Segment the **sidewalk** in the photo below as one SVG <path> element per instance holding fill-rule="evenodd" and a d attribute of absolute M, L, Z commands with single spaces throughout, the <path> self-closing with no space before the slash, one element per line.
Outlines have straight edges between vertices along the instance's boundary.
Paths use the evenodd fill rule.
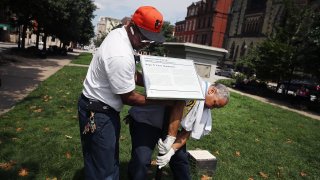
<path fill-rule="evenodd" d="M 1 58 L 9 59 L 5 64 L 0 64 L 0 74 L 2 83 L 0 89 L 0 115 L 8 111 L 13 108 L 15 104 L 24 98 L 38 86 L 41 81 L 43 81 L 55 73 L 59 70 L 64 66 L 70 63 L 73 58 L 80 53 L 75 52 L 68 55 L 69 56 L 64 56 L 50 57 L 46 59 L 38 59 L 40 58 L 33 59 L 25 58 L 12 55 L 3 55 L 3 53 Z"/>

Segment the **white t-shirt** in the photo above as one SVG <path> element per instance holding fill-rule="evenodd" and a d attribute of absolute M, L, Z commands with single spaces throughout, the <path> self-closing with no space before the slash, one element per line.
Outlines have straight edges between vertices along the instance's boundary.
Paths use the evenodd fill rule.
<path fill-rule="evenodd" d="M 112 30 L 104 40 L 99 48 L 95 54 L 91 62 L 85 79 L 83 83 L 84 87 L 83 92 L 84 95 L 89 98 L 98 100 L 103 102 L 109 105 L 117 111 L 121 111 L 123 104 L 119 94 L 127 93 L 135 89 L 135 68 L 134 51 L 127 35 L 127 33 L 124 27 Z"/>

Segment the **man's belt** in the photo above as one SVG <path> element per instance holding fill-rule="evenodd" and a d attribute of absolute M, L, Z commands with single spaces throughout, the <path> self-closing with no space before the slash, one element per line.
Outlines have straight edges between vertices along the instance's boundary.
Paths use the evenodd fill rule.
<path fill-rule="evenodd" d="M 87 105 L 87 110 L 90 111 L 103 113 L 114 112 L 118 112 L 115 110 L 110 106 L 109 105 L 102 102 L 98 100 L 87 98 L 85 95 L 81 94 L 81 98 L 89 103 Z"/>

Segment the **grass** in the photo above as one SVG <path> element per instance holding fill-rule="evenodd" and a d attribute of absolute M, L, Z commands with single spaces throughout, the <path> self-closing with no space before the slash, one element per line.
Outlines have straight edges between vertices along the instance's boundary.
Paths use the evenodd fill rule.
<path fill-rule="evenodd" d="M 320 158 L 319 153 L 320 145 L 319 141 L 320 137 L 320 122 L 289 111 L 272 106 L 231 92 L 231 100 L 229 105 L 224 108 L 213 110 L 213 132 L 199 141 L 189 140 L 187 149 L 206 149 L 217 157 L 218 163 L 214 179 L 314 179 L 320 179 Z M 77 100 L 82 88 L 82 83 L 88 68 L 67 66 L 45 81 L 25 99 L 17 105 L 14 109 L 0 117 L 0 179 L 43 179 L 47 178 L 68 179 L 83 179 L 83 162 L 80 143 L 77 115 Z M 126 179 L 126 170 L 130 155 L 131 144 L 128 126 L 122 123 L 120 143 L 121 179 Z M 126 106 L 121 113 L 122 118 L 127 113 L 128 106 Z M 170 173 L 164 179 L 171 179 Z M 194 174 L 194 179 L 198 179 L 199 175 Z"/>
<path fill-rule="evenodd" d="M 85 65 L 89 65 L 91 61 L 92 57 L 92 53 L 81 53 L 80 55 L 75 58 L 72 62 L 72 63 L 77 64 Z"/>

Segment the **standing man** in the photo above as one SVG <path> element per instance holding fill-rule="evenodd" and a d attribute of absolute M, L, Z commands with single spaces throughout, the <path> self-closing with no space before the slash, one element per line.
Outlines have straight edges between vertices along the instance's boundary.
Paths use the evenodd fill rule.
<path fill-rule="evenodd" d="M 130 24 L 121 28 L 116 29 L 110 32 L 94 55 L 83 83 L 84 88 L 78 103 L 78 108 L 79 122 L 84 163 L 85 179 L 96 180 L 115 180 L 119 179 L 119 137 L 120 129 L 119 112 L 121 111 L 123 104 L 139 106 L 140 105 L 159 103 L 165 104 L 171 102 L 146 100 L 146 97 L 134 91 L 136 85 L 143 85 L 141 74 L 136 73 L 134 53 L 153 42 L 164 42 L 164 36 L 160 33 L 163 22 L 163 17 L 159 11 L 155 8 L 150 6 L 142 6 L 136 10 L 132 17 Z"/>
<path fill-rule="evenodd" d="M 143 180 L 147 179 L 147 172 L 151 162 L 151 157 L 154 149 L 158 141 L 159 153 L 165 155 L 157 157 L 157 163 L 160 169 L 169 162 L 175 180 L 187 180 L 191 179 L 188 158 L 186 148 L 186 142 L 190 135 L 195 139 L 199 139 L 204 135 L 208 134 L 211 130 L 211 109 L 225 106 L 229 100 L 229 90 L 223 84 L 213 84 L 211 85 L 207 82 L 202 81 L 202 89 L 205 96 L 205 100 L 200 100 L 178 101 L 171 110 L 170 119 L 170 123 L 168 127 L 168 134 L 165 141 L 161 140 L 163 124 L 168 124 L 163 121 L 168 120 L 164 116 L 165 111 L 164 106 L 155 105 L 140 107 L 134 106 L 129 110 L 129 114 L 131 117 L 130 124 L 130 132 L 132 143 L 131 159 L 130 160 L 128 169 L 129 179 L 136 180 Z M 183 130 L 177 134 L 177 130 L 181 123 Z"/>

